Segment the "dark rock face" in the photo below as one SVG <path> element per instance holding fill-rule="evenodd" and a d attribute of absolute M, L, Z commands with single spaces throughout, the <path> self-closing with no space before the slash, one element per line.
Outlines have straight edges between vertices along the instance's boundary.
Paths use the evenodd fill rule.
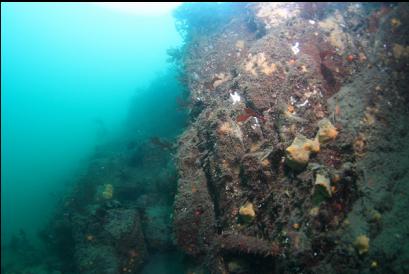
<path fill-rule="evenodd" d="M 386 6 L 346 4 L 309 5 L 293 3 L 263 3 L 241 6 L 243 11 L 216 31 L 191 33 L 185 43 L 183 56 L 179 61 L 184 69 L 192 100 L 200 98 L 200 110 L 193 108 L 194 120 L 180 140 L 177 161 L 180 176 L 174 210 L 174 228 L 178 245 L 188 254 L 206 265 L 212 273 L 336 273 L 341 270 L 353 273 L 367 271 L 372 267 L 388 267 L 394 265 L 394 260 L 381 260 L 382 247 L 371 245 L 368 257 L 359 256 L 354 248 L 355 237 L 365 233 L 371 239 L 381 235 L 387 238 L 378 225 L 368 232 L 368 214 L 374 208 L 382 208 L 373 189 L 368 189 L 367 183 L 382 180 L 367 174 L 369 169 L 382 166 L 374 160 L 381 150 L 376 148 L 386 130 L 395 138 L 406 135 L 408 109 L 402 94 L 402 88 L 394 84 L 401 80 L 407 84 L 407 78 L 395 70 L 408 62 L 395 45 L 395 56 L 378 45 L 384 43 L 408 43 L 408 36 L 402 42 L 403 28 L 389 25 L 393 17 L 403 24 L 402 14 L 409 11 L 406 4 Z M 290 145 L 299 134 L 318 144 L 306 165 L 296 171 L 286 163 Z M 378 32 L 375 36 L 368 28 L 358 26 L 365 21 L 369 13 L 378 18 Z M 246 203 L 254 205 L 255 217 L 244 223 L 239 213 Z M 317 195 L 317 177 L 326 179 L 326 195 Z M 395 182 L 404 177 L 406 168 L 402 165 L 394 176 L 386 176 Z M 324 117 L 330 126 L 326 131 L 318 128 Z M 393 152 L 385 154 L 387 160 L 397 157 Z M 386 121 L 399 121 L 399 126 L 393 126 Z M 402 35 L 387 35 L 392 29 Z M 392 147 L 394 142 L 390 137 L 387 142 Z M 188 25 L 190 18 L 186 16 L 184 23 Z M 409 151 L 407 145 L 402 145 L 405 152 Z M 320 139 L 315 139 L 320 129 Z M 396 145 L 404 143 L 400 138 Z M 306 146 L 305 151 L 313 150 Z"/>
<path fill-rule="evenodd" d="M 79 222 L 78 218 L 74 229 L 75 241 L 75 256 L 78 273 L 117 273 L 122 269 L 126 269 L 126 272 L 134 273 L 140 268 L 147 255 L 147 250 L 142 230 L 140 217 L 138 212 L 133 209 L 115 208 L 104 211 L 104 217 L 98 221 L 92 219 L 92 215 L 88 221 L 83 220 Z"/>
<path fill-rule="evenodd" d="M 42 236 L 49 249 L 59 261 L 58 269 L 62 269 L 64 273 L 104 273 L 108 274 L 121 273 L 140 273 L 147 262 L 150 255 L 159 252 L 167 252 L 176 250 L 172 238 L 172 226 L 171 217 L 173 196 L 176 189 L 175 167 L 165 165 L 171 160 L 168 149 L 147 139 L 146 143 L 140 142 L 129 146 L 129 142 L 120 142 L 100 147 L 100 152 L 96 155 L 87 171 L 73 187 L 72 192 L 67 195 L 51 220 L 49 226 L 44 229 Z M 128 165 L 129 157 L 135 156 L 135 151 L 139 151 L 137 156 L 144 162 L 143 167 Z M 140 151 L 150 151 L 144 154 Z"/>

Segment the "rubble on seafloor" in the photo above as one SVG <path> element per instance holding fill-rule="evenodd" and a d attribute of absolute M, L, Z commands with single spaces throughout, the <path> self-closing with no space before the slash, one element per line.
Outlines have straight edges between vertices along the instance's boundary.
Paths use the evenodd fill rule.
<path fill-rule="evenodd" d="M 178 245 L 212 273 L 367 273 L 371 271 L 402 273 L 408 272 L 409 252 L 391 248 L 400 240 L 409 241 L 404 228 L 408 226 L 408 213 L 398 212 L 409 205 L 404 196 L 393 204 L 391 195 L 408 195 L 409 123 L 407 81 L 409 39 L 407 25 L 409 7 L 405 4 L 329 3 L 254 3 L 237 5 L 234 16 L 228 22 L 223 21 L 217 30 L 189 29 L 179 64 L 183 68 L 192 101 L 191 124 L 179 141 L 178 156 L 179 183 L 174 208 L 174 230 Z M 179 15 L 187 25 L 193 12 Z M 397 226 L 387 225 L 386 219 Z"/>

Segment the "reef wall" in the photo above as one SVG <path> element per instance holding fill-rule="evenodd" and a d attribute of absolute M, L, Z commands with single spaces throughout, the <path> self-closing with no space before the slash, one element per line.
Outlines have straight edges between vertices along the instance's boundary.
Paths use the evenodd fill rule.
<path fill-rule="evenodd" d="M 409 251 L 398 242 L 407 241 L 409 175 L 409 126 L 407 82 L 408 56 L 408 4 L 310 3 L 254 3 L 250 4 L 221 4 L 213 6 L 184 4 L 175 14 L 186 42 L 175 59 L 184 73 L 184 81 L 189 87 L 191 123 L 179 142 L 178 157 L 179 182 L 174 209 L 174 230 L 178 245 L 199 263 L 212 273 L 351 273 L 383 272 L 404 273 L 408 271 L 407 261 Z"/>

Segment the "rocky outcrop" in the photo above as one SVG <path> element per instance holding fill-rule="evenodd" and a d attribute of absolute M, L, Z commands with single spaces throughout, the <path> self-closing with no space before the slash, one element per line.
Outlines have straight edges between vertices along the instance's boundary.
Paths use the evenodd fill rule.
<path fill-rule="evenodd" d="M 178 154 L 179 186 L 175 204 L 175 230 L 179 245 L 187 253 L 207 265 L 212 273 L 234 273 L 245 270 L 251 273 L 271 273 L 272 266 L 279 273 L 291 273 L 303 271 L 314 273 L 336 272 L 341 269 L 370 269 L 370 264 L 363 266 L 353 247 L 354 240 L 346 237 L 349 216 L 358 199 L 366 194 L 363 183 L 365 176 L 357 167 L 366 149 L 366 138 L 362 134 L 362 123 L 374 125 L 376 108 L 359 110 L 361 106 L 374 101 L 369 93 L 341 95 L 350 82 L 362 79 L 362 75 L 370 75 L 375 63 L 368 60 L 380 52 L 368 52 L 365 47 L 373 42 L 368 28 L 362 27 L 369 9 L 363 5 L 345 4 L 338 6 L 327 5 L 323 12 L 318 5 L 290 3 L 261 3 L 242 6 L 239 15 L 211 33 L 192 34 L 186 42 L 182 62 L 192 101 L 201 108 L 192 108 L 192 123 L 180 141 Z M 375 16 L 381 17 L 398 7 L 380 7 Z M 356 263 L 348 268 L 348 258 Z M 347 109 L 353 109 L 353 114 L 345 113 Z M 269 262 L 263 260 L 264 256 L 271 257 Z M 360 113 L 365 116 L 361 124 Z M 383 99 L 391 98 L 389 92 Z M 187 25 L 190 18 L 186 15 Z"/>

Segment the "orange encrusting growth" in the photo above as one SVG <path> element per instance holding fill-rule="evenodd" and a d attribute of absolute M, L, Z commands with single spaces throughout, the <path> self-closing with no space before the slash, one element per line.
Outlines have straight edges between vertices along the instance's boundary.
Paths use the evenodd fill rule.
<path fill-rule="evenodd" d="M 318 124 L 319 128 L 318 134 L 317 132 L 317 137 L 320 143 L 325 143 L 332 140 L 336 139 L 337 135 L 338 135 L 338 131 L 327 118 L 323 118 Z"/>

